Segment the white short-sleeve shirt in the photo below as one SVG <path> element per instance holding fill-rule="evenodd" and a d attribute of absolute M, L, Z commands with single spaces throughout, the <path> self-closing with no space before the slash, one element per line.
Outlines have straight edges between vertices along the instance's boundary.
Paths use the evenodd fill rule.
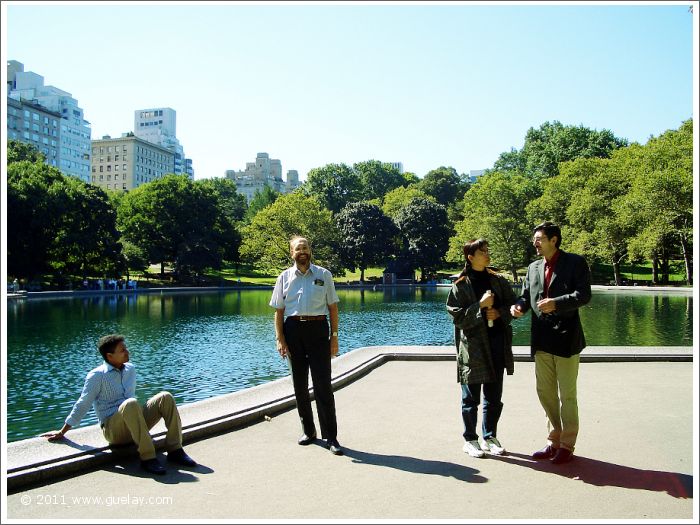
<path fill-rule="evenodd" d="M 284 309 L 285 317 L 293 315 L 328 315 L 328 305 L 339 302 L 331 274 L 327 269 L 311 264 L 305 275 L 297 269 L 296 264 L 281 273 L 276 282 L 269 305 L 276 309 Z"/>

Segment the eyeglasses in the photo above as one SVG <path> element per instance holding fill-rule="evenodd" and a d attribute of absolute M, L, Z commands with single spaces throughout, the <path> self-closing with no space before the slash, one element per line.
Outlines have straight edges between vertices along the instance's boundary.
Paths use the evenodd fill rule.
<path fill-rule="evenodd" d="M 547 237 L 543 235 L 538 237 L 536 236 L 532 238 L 532 243 L 535 244 L 539 241 L 548 240 L 548 237 Z"/>

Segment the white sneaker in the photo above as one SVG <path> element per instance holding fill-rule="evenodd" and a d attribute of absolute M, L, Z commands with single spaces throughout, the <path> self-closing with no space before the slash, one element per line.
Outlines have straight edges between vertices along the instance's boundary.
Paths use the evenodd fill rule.
<path fill-rule="evenodd" d="M 484 457 L 484 452 L 480 449 L 478 440 L 473 440 L 475 441 L 470 441 L 466 442 L 463 446 L 463 451 L 473 457 L 478 458 Z"/>
<path fill-rule="evenodd" d="M 481 450 L 489 453 L 493 455 L 502 455 L 505 453 L 505 449 L 500 443 L 497 438 L 493 437 L 485 440 L 481 442 L 480 446 Z"/>

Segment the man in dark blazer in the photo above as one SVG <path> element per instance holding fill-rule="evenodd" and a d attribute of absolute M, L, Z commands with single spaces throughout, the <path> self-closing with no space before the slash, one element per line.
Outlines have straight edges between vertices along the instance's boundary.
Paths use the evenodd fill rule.
<path fill-rule="evenodd" d="M 576 385 L 579 365 L 579 357 L 586 344 L 578 310 L 591 300 L 591 283 L 589 267 L 583 257 L 560 250 L 561 230 L 556 224 L 546 221 L 533 229 L 533 243 L 541 259 L 530 264 L 523 286 L 521 296 L 511 308 L 511 313 L 515 318 L 520 317 L 532 308 L 531 327 L 531 353 L 535 360 L 536 383 L 539 400 L 547 415 L 549 432 L 547 445 L 533 454 L 533 459 L 549 459 L 555 464 L 566 463 L 572 459 L 579 427 Z"/>

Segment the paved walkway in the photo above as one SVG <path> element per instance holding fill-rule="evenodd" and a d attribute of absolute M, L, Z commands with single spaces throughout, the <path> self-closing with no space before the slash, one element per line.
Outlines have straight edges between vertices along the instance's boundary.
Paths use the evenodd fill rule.
<path fill-rule="evenodd" d="M 607 519 L 697 519 L 693 475 L 697 459 L 694 455 L 694 363 L 668 360 L 670 354 L 652 361 L 637 358 L 630 362 L 590 360 L 581 365 L 579 387 L 581 430 L 574 462 L 560 466 L 530 460 L 529 453 L 545 444 L 544 418 L 535 393 L 533 364 L 521 357 L 514 376 L 506 377 L 503 414 L 498 435 L 510 454 L 501 458 L 475 459 L 463 454 L 455 364 L 444 347 L 412 347 L 413 361 L 382 360 L 381 366 L 365 367 L 361 379 L 349 380 L 336 393 L 341 444 L 346 448 L 346 456 L 335 457 L 319 444 L 301 448 L 296 442 L 300 429 L 295 409 L 284 406 L 267 421 L 251 416 L 250 424 L 212 434 L 192 435 L 185 449 L 202 465 L 192 469 L 170 468 L 167 476 L 155 478 L 141 472 L 134 454 L 108 456 L 107 464 L 30 488 L 18 487 L 8 496 L 4 512 L 10 519 L 211 519 L 500 519 Z M 407 347 L 374 347 L 333 360 L 336 381 L 360 369 L 372 352 L 378 357 Z M 255 413 L 254 402 L 266 397 L 249 389 L 238 397 Z M 292 388 L 287 379 L 274 384 L 278 401 Z"/>

